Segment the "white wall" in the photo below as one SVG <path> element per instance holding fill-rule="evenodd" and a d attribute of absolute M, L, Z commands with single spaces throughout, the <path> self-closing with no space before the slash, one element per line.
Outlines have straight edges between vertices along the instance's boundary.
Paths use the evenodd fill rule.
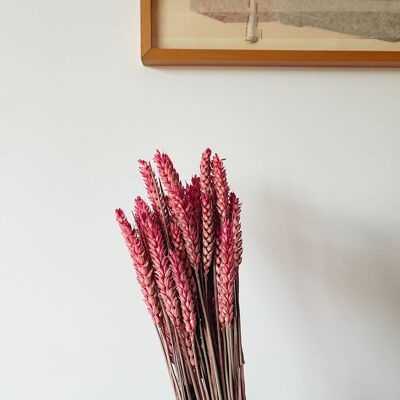
<path fill-rule="evenodd" d="M 231 183 L 244 203 L 245 260 L 241 271 L 244 342 L 246 351 L 248 398 L 252 400 L 398 400 L 400 396 L 400 113 L 400 71 L 366 70 L 148 69 L 141 66 L 138 55 L 139 33 L 138 0 L 35 0 L 1 0 L 0 11 L 0 399 L 81 400 L 173 399 L 158 343 L 140 297 L 132 268 L 113 216 L 115 206 L 130 207 L 134 195 L 145 193 L 135 166 L 139 157 L 150 159 L 156 147 L 168 151 L 185 177 L 197 169 L 201 150 L 209 145 L 226 158 Z"/>

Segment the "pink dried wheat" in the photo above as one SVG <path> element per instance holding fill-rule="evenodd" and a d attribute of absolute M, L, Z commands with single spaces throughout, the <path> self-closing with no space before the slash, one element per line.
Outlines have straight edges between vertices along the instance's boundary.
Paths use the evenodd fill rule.
<path fill-rule="evenodd" d="M 188 333 L 193 337 L 195 332 L 196 326 L 196 320 L 195 305 L 192 292 L 190 286 L 189 280 L 187 276 L 185 268 L 184 263 L 177 253 L 171 249 L 169 256 L 170 263 L 172 269 L 173 277 L 179 297 L 181 308 L 184 325 Z"/>
<path fill-rule="evenodd" d="M 162 223 L 164 228 L 167 229 L 169 216 L 167 206 L 166 208 L 165 200 L 161 191 L 150 163 L 143 160 L 139 160 L 139 170 L 143 178 L 149 199 L 155 213 Z"/>
<path fill-rule="evenodd" d="M 186 202 L 183 194 L 178 185 L 175 184 L 171 186 L 169 197 L 169 206 L 181 231 L 185 246 L 186 251 L 190 262 L 193 268 L 197 269 L 200 263 L 200 250 L 199 233 L 193 217 L 193 210 L 191 202 Z"/>
<path fill-rule="evenodd" d="M 216 205 L 221 222 L 226 219 L 228 212 L 228 203 L 229 187 L 227 182 L 226 171 L 223 164 L 223 160 L 221 160 L 217 154 L 213 157 L 212 162 L 213 182 L 216 198 Z"/>
<path fill-rule="evenodd" d="M 165 188 L 166 188 L 169 194 L 172 186 L 175 185 L 181 189 L 182 191 L 182 187 L 179 176 L 171 160 L 168 155 L 157 150 L 154 157 L 154 160 L 157 166 L 158 171 L 162 182 Z"/>
<path fill-rule="evenodd" d="M 201 192 L 204 193 L 211 194 L 212 192 L 211 168 L 211 163 L 210 159 L 211 155 L 211 151 L 208 147 L 203 153 L 201 159 L 200 168 L 201 188 Z"/>
<path fill-rule="evenodd" d="M 214 192 L 212 184 L 211 169 L 211 151 L 208 147 L 202 154 L 200 165 L 200 175 L 201 197 L 202 221 L 202 256 L 204 276 L 207 278 L 213 259 L 215 239 L 214 213 L 213 194 Z"/>
<path fill-rule="evenodd" d="M 173 248 L 176 254 L 177 254 L 184 264 L 186 273 L 188 277 L 191 289 L 193 294 L 196 295 L 197 293 L 197 288 L 194 275 L 192 269 L 187 261 L 187 257 L 184 243 L 182 239 L 181 231 L 179 227 L 175 221 L 171 221 L 170 228 L 170 235 Z"/>
<path fill-rule="evenodd" d="M 186 185 L 186 194 L 185 198 L 187 202 L 190 202 L 192 212 L 193 224 L 196 225 L 197 229 L 200 229 L 201 217 L 201 198 L 200 181 L 200 177 L 194 176 L 191 181 L 191 184 Z"/>
<path fill-rule="evenodd" d="M 184 260 L 186 257 L 186 253 L 184 244 L 182 238 L 180 229 L 176 222 L 172 220 L 170 226 L 170 235 L 172 244 L 175 251 L 178 255 L 181 260 Z"/>
<path fill-rule="evenodd" d="M 124 213 L 121 209 L 116 209 L 116 218 L 120 226 L 122 234 L 124 238 L 133 261 L 138 281 L 140 285 L 146 306 L 155 324 L 160 326 L 161 322 L 161 309 L 156 289 L 156 285 L 153 271 L 143 245 L 135 230 L 133 230 Z"/>
<path fill-rule="evenodd" d="M 241 205 L 238 198 L 234 193 L 230 193 L 230 211 L 231 215 L 234 244 L 235 268 L 237 269 L 241 263 L 243 250 L 242 245 L 242 241 L 241 218 Z"/>
<path fill-rule="evenodd" d="M 134 200 L 134 216 L 136 228 L 131 226 L 122 210 L 116 210 L 116 216 L 134 264 L 137 276 L 147 308 L 155 323 L 167 358 L 167 364 L 177 399 L 184 400 L 195 398 L 222 400 L 226 396 L 232 400 L 242 400 L 246 399 L 243 372 L 243 357 L 240 328 L 239 287 L 238 272 L 242 257 L 241 205 L 236 195 L 230 192 L 223 160 L 216 154 L 211 160 L 211 149 L 206 149 L 202 155 L 200 165 L 200 177 L 194 176 L 189 183 L 183 186 L 171 160 L 167 154 L 157 151 L 154 157 L 160 180 L 156 178 L 150 162 L 139 160 L 139 170 L 144 180 L 151 207 L 139 197 Z M 210 270 L 216 275 L 209 280 Z"/>
<path fill-rule="evenodd" d="M 167 314 L 174 326 L 179 327 L 180 325 L 180 314 L 179 303 L 172 276 L 172 271 L 168 264 L 167 252 L 160 227 L 153 215 L 143 213 L 141 216 L 145 229 L 147 241 L 151 258 L 155 272 L 157 286 Z"/>
<path fill-rule="evenodd" d="M 231 325 L 234 315 L 234 302 L 236 273 L 237 271 L 235 267 L 234 241 L 232 229 L 232 221 L 227 220 L 223 223 L 221 235 L 221 258 L 220 273 L 217 278 L 218 282 L 218 294 L 219 316 L 220 322 L 227 326 Z"/>
<path fill-rule="evenodd" d="M 202 205 L 202 255 L 204 275 L 206 279 L 207 277 L 213 260 L 214 246 L 215 240 L 213 206 L 211 194 L 207 193 L 202 193 L 201 201 Z"/>

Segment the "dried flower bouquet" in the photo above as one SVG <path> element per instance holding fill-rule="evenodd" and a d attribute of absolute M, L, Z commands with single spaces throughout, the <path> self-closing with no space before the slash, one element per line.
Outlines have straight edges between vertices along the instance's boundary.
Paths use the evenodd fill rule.
<path fill-rule="evenodd" d="M 241 205 L 236 195 L 230 191 L 223 162 L 218 155 L 211 156 L 211 150 L 207 148 L 201 156 L 200 177 L 194 176 L 189 184 L 183 185 L 168 155 L 157 151 L 154 160 L 160 177 L 158 181 L 150 163 L 140 159 L 140 172 L 143 177 L 149 199 L 149 204 L 139 197 L 134 202 L 134 225 L 131 225 L 121 209 L 116 210 L 116 216 L 133 262 L 146 305 L 158 333 L 174 390 L 177 399 L 226 400 L 245 400 L 244 363 L 242 345 L 239 300 L 239 266 L 242 260 Z"/>

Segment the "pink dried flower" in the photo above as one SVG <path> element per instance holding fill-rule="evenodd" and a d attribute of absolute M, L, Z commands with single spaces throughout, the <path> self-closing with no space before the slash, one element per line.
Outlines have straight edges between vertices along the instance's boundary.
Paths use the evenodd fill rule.
<path fill-rule="evenodd" d="M 181 231 L 179 227 L 175 221 L 171 221 L 170 228 L 170 235 L 173 248 L 175 252 L 183 262 L 185 267 L 186 273 L 188 277 L 191 289 L 193 294 L 195 295 L 197 294 L 197 290 L 195 278 L 192 269 L 187 261 L 187 257 L 184 243 L 182 239 Z"/>
<path fill-rule="evenodd" d="M 151 214 L 151 212 L 150 208 L 146 202 L 139 196 L 135 198 L 134 205 L 134 210 L 135 214 Z"/>
<path fill-rule="evenodd" d="M 246 399 L 243 370 L 244 361 L 240 334 L 239 279 L 238 270 L 242 259 L 241 204 L 235 194 L 230 192 L 223 160 L 216 154 L 211 160 L 211 149 L 206 149 L 202 155 L 200 165 L 200 177 L 194 176 L 189 183 L 183 186 L 171 160 L 168 155 L 157 151 L 153 158 L 161 179 L 156 178 L 150 162 L 139 160 L 139 168 L 145 183 L 150 206 L 139 197 L 135 199 L 134 212 L 136 228 L 131 226 L 121 210 L 116 210 L 116 216 L 133 261 L 146 304 L 155 324 L 162 344 L 170 376 L 177 398 L 222 399 L 226 397 L 237 400 Z"/>
<path fill-rule="evenodd" d="M 188 332 L 184 331 L 183 333 L 184 339 L 184 344 L 188 353 L 189 359 L 189 361 L 192 367 L 195 367 L 195 357 L 196 357 L 193 350 L 194 336 L 191 336 Z"/>
<path fill-rule="evenodd" d="M 191 290 L 189 280 L 187 276 L 185 268 L 184 263 L 177 253 L 171 249 L 169 256 L 169 258 L 176 287 L 179 297 L 183 319 L 184 325 L 188 333 L 193 337 L 195 332 L 196 326 L 196 320 L 195 305 L 192 291 Z"/>
<path fill-rule="evenodd" d="M 221 241 L 221 229 L 222 228 L 218 227 L 216 232 L 216 236 L 215 240 L 216 244 L 215 251 L 216 255 L 215 256 L 215 270 L 216 278 L 215 285 L 216 283 L 215 293 L 218 309 L 218 317 L 220 322 L 223 323 L 225 317 L 226 309 L 223 298 L 223 282 L 221 276 L 222 276 L 221 259 L 222 246 Z"/>
<path fill-rule="evenodd" d="M 150 207 L 148 205 L 142 198 L 138 196 L 135 200 L 134 203 L 134 216 L 136 225 L 142 239 L 147 249 L 147 242 L 145 230 L 144 222 L 142 218 L 143 215 L 150 215 L 151 213 Z"/>
<path fill-rule="evenodd" d="M 170 228 L 170 235 L 172 244 L 175 251 L 179 256 L 180 259 L 183 260 L 186 258 L 186 254 L 184 244 L 182 239 L 181 232 L 179 227 L 175 221 L 171 221 Z"/>
<path fill-rule="evenodd" d="M 215 238 L 214 226 L 213 211 L 213 207 L 212 198 L 210 194 L 206 193 L 202 193 L 201 204 L 202 202 L 202 254 L 204 274 L 206 279 L 212 263 L 213 258 Z"/>
<path fill-rule="evenodd" d="M 125 214 L 123 210 L 121 209 L 116 209 L 115 211 L 116 219 L 120 227 L 122 235 L 127 246 L 129 251 L 131 250 L 133 239 L 134 233 L 133 235 L 133 230 L 131 225 L 127 219 Z"/>
<path fill-rule="evenodd" d="M 171 160 L 168 155 L 157 150 L 154 159 L 162 182 L 168 193 L 171 191 L 172 186 L 176 186 L 182 189 L 182 187 L 179 176 Z"/>
<path fill-rule="evenodd" d="M 138 281 L 148 310 L 153 320 L 156 325 L 161 325 L 161 309 L 157 293 L 155 280 L 151 266 L 142 243 L 138 237 L 135 230 L 133 230 L 124 213 L 121 209 L 116 209 L 116 219 L 120 226 L 122 234 L 124 238 L 133 261 Z"/>
<path fill-rule="evenodd" d="M 218 278 L 218 296 L 219 314 L 220 322 L 230 327 L 234 316 L 234 305 L 235 283 L 237 272 L 235 266 L 234 243 L 231 221 L 227 220 L 223 223 L 221 237 L 221 259 L 220 272 Z"/>
<path fill-rule="evenodd" d="M 223 164 L 223 159 L 222 161 L 216 153 L 213 158 L 212 162 L 213 182 L 216 198 L 216 205 L 221 222 L 227 218 L 228 210 L 228 201 L 229 187 L 227 182 L 226 171 Z"/>
<path fill-rule="evenodd" d="M 167 323 L 166 319 L 164 318 L 162 322 L 161 330 L 165 339 L 167 345 L 168 355 L 171 361 L 174 362 L 174 347 L 173 342 Z"/>
<path fill-rule="evenodd" d="M 163 225 L 164 229 L 167 229 L 168 223 L 168 212 L 163 195 L 161 191 L 150 163 L 143 160 L 139 160 L 139 170 L 144 180 L 147 192 L 150 202 L 157 217 L 159 218 Z"/>
<path fill-rule="evenodd" d="M 211 170 L 211 164 L 210 159 L 211 153 L 211 149 L 208 148 L 203 152 L 200 165 L 201 191 L 202 193 L 211 194 L 212 192 Z"/>
<path fill-rule="evenodd" d="M 200 175 L 201 197 L 202 219 L 202 255 L 204 275 L 206 280 L 212 263 L 213 257 L 215 240 L 214 211 L 213 189 L 211 175 L 211 149 L 207 148 L 202 154 L 200 166 Z"/>
<path fill-rule="evenodd" d="M 172 185 L 169 197 L 169 206 L 181 231 L 185 246 L 186 251 L 190 262 L 193 268 L 197 269 L 200 263 L 200 250 L 199 233 L 193 217 L 193 210 L 190 202 L 186 202 L 183 194 L 178 185 Z"/>
<path fill-rule="evenodd" d="M 201 198 L 200 181 L 200 177 L 194 176 L 191 181 L 191 184 L 186 186 L 186 194 L 185 198 L 186 202 L 190 202 L 192 212 L 193 224 L 197 226 L 199 230 L 201 218 Z M 187 208 L 187 206 L 184 207 Z"/>
<path fill-rule="evenodd" d="M 240 220 L 241 213 L 241 205 L 237 196 L 233 192 L 230 195 L 230 208 L 232 224 L 234 243 L 235 265 L 236 270 L 241 263 L 243 250 L 242 246 L 242 242 L 241 219 Z"/>
<path fill-rule="evenodd" d="M 164 305 L 166 313 L 176 327 L 180 327 L 180 314 L 179 303 L 172 276 L 172 271 L 168 264 L 167 252 L 160 227 L 153 215 L 143 213 L 141 219 L 145 228 L 146 236 L 150 254 L 153 265 L 155 271 L 156 281 L 161 299 Z"/>

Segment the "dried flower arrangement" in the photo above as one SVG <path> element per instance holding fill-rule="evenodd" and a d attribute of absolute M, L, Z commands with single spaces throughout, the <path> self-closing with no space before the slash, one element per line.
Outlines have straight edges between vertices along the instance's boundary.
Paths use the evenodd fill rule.
<path fill-rule="evenodd" d="M 157 151 L 154 158 L 160 178 L 157 179 L 150 163 L 140 159 L 140 172 L 144 180 L 150 205 L 138 196 L 134 205 L 134 227 L 130 224 L 121 208 L 116 210 L 116 216 L 134 265 L 145 303 L 158 333 L 174 390 L 177 399 L 226 400 L 245 400 L 244 363 L 242 345 L 239 300 L 239 266 L 242 260 L 241 205 L 236 195 L 230 192 L 223 161 L 216 153 L 211 159 L 211 150 L 207 148 L 201 156 L 200 177 L 194 176 L 189 184 L 183 185 L 168 155 Z"/>

